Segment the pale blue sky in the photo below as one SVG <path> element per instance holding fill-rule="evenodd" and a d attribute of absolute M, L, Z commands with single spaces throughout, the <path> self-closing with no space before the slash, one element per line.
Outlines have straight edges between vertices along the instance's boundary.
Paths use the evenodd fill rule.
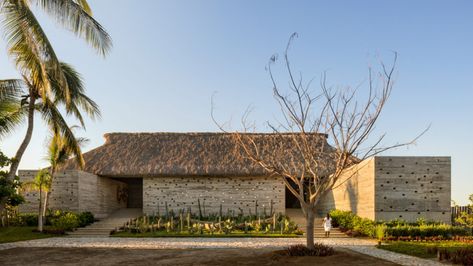
<path fill-rule="evenodd" d="M 473 193 L 472 117 L 473 75 L 473 1 L 222 1 L 90 0 L 96 17 L 108 30 L 114 41 L 114 48 L 104 61 L 81 41 L 59 27 L 38 11 L 38 16 L 61 59 L 72 64 L 82 73 L 86 81 L 88 94 L 99 103 L 103 114 L 102 121 L 87 123 L 87 131 L 81 135 L 92 140 L 85 150 L 101 145 L 103 133 L 119 131 L 218 131 L 210 117 L 210 97 L 217 90 L 215 98 L 219 120 L 238 119 L 249 103 L 256 107 L 253 116 L 262 130 L 266 130 L 264 122 L 278 115 L 278 109 L 272 98 L 271 84 L 265 66 L 271 54 L 282 52 L 291 33 L 298 32 L 299 36 L 292 50 L 293 64 L 306 78 L 317 77 L 327 69 L 330 85 L 355 85 L 365 80 L 368 65 L 375 65 L 381 59 L 387 62 L 391 59 L 391 50 L 399 53 L 396 84 L 393 94 L 378 125 L 378 132 L 388 132 L 387 143 L 409 140 L 431 123 L 433 128 L 415 145 L 386 153 L 390 155 L 441 155 L 452 156 L 452 198 L 461 203 L 466 203 L 467 195 Z M 31 143 L 22 161 L 21 168 L 38 168 L 46 165 L 43 159 L 46 128 L 38 123 Z M 23 136 L 25 128 L 19 128 L 13 135 L 2 141 L 0 149 L 12 156 Z M 18 76 L 5 52 L 5 44 L 1 41 L 0 78 L 9 78 Z"/>

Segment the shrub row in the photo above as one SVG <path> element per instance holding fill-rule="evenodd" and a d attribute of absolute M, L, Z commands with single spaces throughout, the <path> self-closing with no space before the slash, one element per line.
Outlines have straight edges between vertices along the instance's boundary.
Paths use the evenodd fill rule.
<path fill-rule="evenodd" d="M 449 239 L 455 236 L 467 236 L 471 235 L 471 230 L 468 228 L 456 226 L 442 224 L 440 225 L 432 225 L 410 226 L 406 226 L 386 227 L 386 235 L 394 237 L 404 237 L 408 236 L 413 237 L 419 237 L 423 238 L 428 237 L 436 237 L 440 236 L 446 239 Z"/>
<path fill-rule="evenodd" d="M 383 230 L 385 238 L 396 238 L 409 237 L 414 238 L 419 237 L 423 239 L 431 237 L 440 237 L 443 239 L 451 239 L 456 236 L 471 236 L 473 232 L 471 228 L 435 223 L 429 223 L 424 220 L 419 220 L 415 223 L 409 223 L 400 220 L 396 220 L 388 222 L 378 223 L 366 218 L 362 218 L 349 211 L 335 210 L 330 212 L 332 219 L 333 226 L 337 226 L 348 234 L 355 236 L 368 236 L 381 238 L 377 235 L 383 235 Z"/>
<path fill-rule="evenodd" d="M 90 212 L 85 212 L 77 213 L 66 211 L 57 210 L 55 211 L 51 211 L 47 213 L 46 219 L 44 224 L 52 226 L 56 229 L 68 231 L 78 227 L 83 227 L 88 225 L 94 222 L 94 215 Z M 38 214 L 27 213 L 25 214 L 21 214 L 11 219 L 11 225 L 16 226 L 38 226 Z"/>

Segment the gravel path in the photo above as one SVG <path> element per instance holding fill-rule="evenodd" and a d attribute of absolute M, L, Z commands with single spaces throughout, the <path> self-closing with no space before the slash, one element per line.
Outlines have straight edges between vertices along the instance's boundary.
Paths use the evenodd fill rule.
<path fill-rule="evenodd" d="M 59 238 L 50 238 L 0 244 L 0 250 L 8 249 L 18 247 L 40 247 L 101 248 L 117 248 L 140 249 L 181 249 L 204 248 L 220 249 L 231 248 L 281 248 L 296 244 L 304 244 L 306 239 L 300 238 L 126 238 L 100 237 L 86 238 L 61 237 Z M 379 258 L 403 265 L 445 265 L 436 261 L 423 259 L 382 250 L 375 247 L 376 241 L 368 239 L 344 238 L 330 238 L 326 239 L 317 239 L 318 242 L 337 247 L 346 248 L 360 253 Z"/>

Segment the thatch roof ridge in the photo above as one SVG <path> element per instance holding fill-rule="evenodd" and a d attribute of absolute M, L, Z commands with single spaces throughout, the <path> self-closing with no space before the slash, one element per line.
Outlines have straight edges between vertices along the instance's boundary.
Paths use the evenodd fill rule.
<path fill-rule="evenodd" d="M 176 136 L 180 135 L 189 136 L 232 136 L 237 132 L 208 132 L 202 131 L 204 132 L 195 131 L 197 132 L 111 132 L 103 134 L 106 143 L 110 141 L 112 142 L 118 138 L 138 136 Z M 244 133 L 238 132 L 238 134 L 260 136 L 293 136 L 301 133 L 288 132 L 278 133 L 271 132 L 267 133 L 261 132 L 246 132 Z M 322 136 L 328 137 L 328 135 L 324 133 L 310 133 L 307 135 Z"/>

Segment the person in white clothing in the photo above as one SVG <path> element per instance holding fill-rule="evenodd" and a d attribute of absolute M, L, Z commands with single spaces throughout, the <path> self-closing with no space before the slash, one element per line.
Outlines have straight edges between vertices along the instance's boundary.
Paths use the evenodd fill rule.
<path fill-rule="evenodd" d="M 332 220 L 328 212 L 326 216 L 323 220 L 323 225 L 325 233 L 325 237 L 329 237 L 330 236 L 330 232 L 332 225 Z"/>

